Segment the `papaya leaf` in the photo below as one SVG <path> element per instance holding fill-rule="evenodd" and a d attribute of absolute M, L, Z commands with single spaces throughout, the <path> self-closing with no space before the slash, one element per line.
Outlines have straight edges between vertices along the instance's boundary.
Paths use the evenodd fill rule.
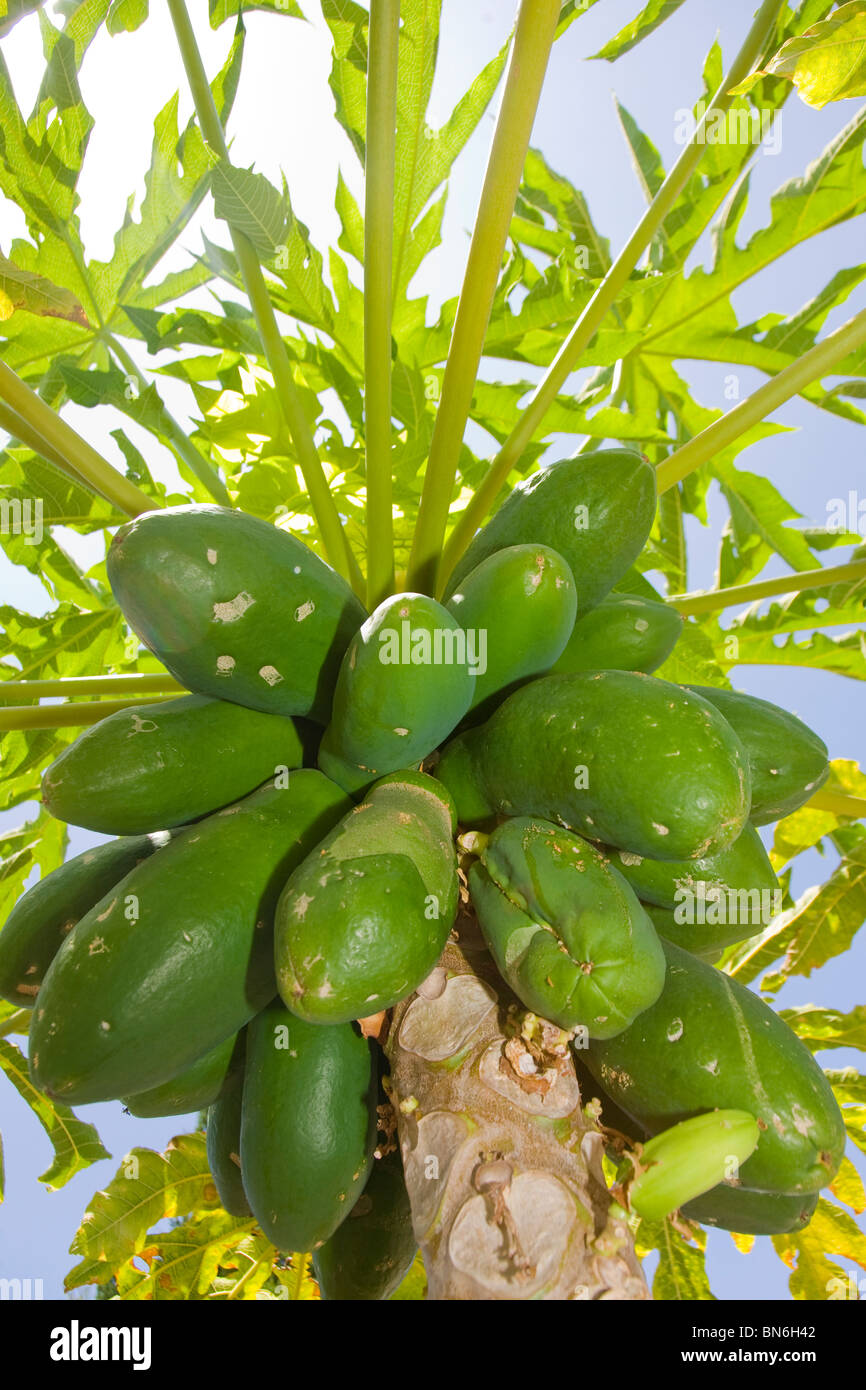
<path fill-rule="evenodd" d="M 272 1268 L 274 1287 L 270 1296 L 289 1301 L 311 1301 L 319 1298 L 319 1287 L 312 1274 L 309 1256 L 298 1253 L 292 1253 L 286 1262 L 281 1260 Z"/>
<path fill-rule="evenodd" d="M 794 83 L 803 101 L 814 108 L 820 109 L 830 102 L 866 95 L 866 7 L 861 0 L 843 5 L 828 18 L 807 29 L 801 37 L 787 41 L 768 64 L 734 90 L 747 90 L 758 76 L 769 74 L 786 79 Z"/>
<path fill-rule="evenodd" d="M 149 10 L 149 0 L 112 0 L 111 7 L 106 19 L 106 28 L 111 35 L 126 32 L 132 32 L 139 28 L 148 18 Z"/>
<path fill-rule="evenodd" d="M 208 0 L 210 25 L 214 30 L 228 19 L 250 11 L 257 10 L 302 19 L 306 18 L 296 0 Z"/>
<path fill-rule="evenodd" d="M 42 812 L 35 820 L 17 829 L 0 833 L 0 920 L 4 921 L 22 892 L 24 884 L 35 867 L 40 869 L 40 877 L 44 877 L 62 864 L 69 835 L 64 824 Z M 22 998 L 22 1003 L 33 1002 Z"/>
<path fill-rule="evenodd" d="M 784 936 L 785 958 L 779 970 L 762 981 L 762 990 L 776 991 L 792 975 L 809 976 L 814 969 L 849 949 L 856 933 L 866 918 L 866 830 L 857 826 L 857 834 L 828 880 L 820 888 L 808 890 L 789 911 L 782 914 L 765 930 L 770 933 L 776 926 L 778 936 Z"/>
<path fill-rule="evenodd" d="M 0 254 L 0 320 L 10 317 L 13 312 L 21 310 L 37 315 L 71 320 L 86 328 L 89 326 L 83 308 L 74 295 L 41 276 L 20 268 Z"/>
<path fill-rule="evenodd" d="M 612 62 L 633 48 L 652 33 L 681 7 L 683 0 L 649 0 L 638 16 L 621 30 L 598 52 L 591 56 L 596 59 L 605 59 Z"/>
<path fill-rule="evenodd" d="M 422 1301 L 426 1298 L 427 1284 L 427 1277 L 422 1255 L 417 1252 L 412 1264 L 400 1284 L 390 1297 L 390 1301 Z"/>
<path fill-rule="evenodd" d="M 866 1208 L 866 1193 L 861 1176 L 852 1162 L 848 1157 L 844 1156 L 838 1172 L 830 1186 L 830 1190 L 838 1201 L 847 1206 L 857 1214 L 862 1213 Z"/>
<path fill-rule="evenodd" d="M 772 1237 L 773 1245 L 783 1262 L 793 1271 L 788 1282 L 794 1299 L 821 1301 L 846 1297 L 849 1281 L 843 1268 L 829 1259 L 828 1255 L 851 1259 L 866 1270 L 866 1238 L 850 1215 L 837 1206 L 821 1198 L 808 1226 L 803 1231 Z"/>
<path fill-rule="evenodd" d="M 107 1264 L 113 1274 L 146 1248 L 150 1228 L 166 1218 L 186 1217 L 193 1213 L 202 1216 L 220 1204 L 207 1162 L 205 1138 L 200 1132 L 175 1137 L 163 1153 L 136 1147 L 127 1154 L 111 1183 L 92 1198 L 73 1240 L 70 1253 L 82 1256 L 88 1263 L 99 1262 Z"/>
<path fill-rule="evenodd" d="M 252 1288 L 247 1296 L 255 1297 L 259 1275 L 262 1283 L 269 1274 L 275 1248 L 262 1238 L 252 1235 L 253 1220 L 240 1221 L 221 1210 L 210 1212 L 196 1212 L 193 1219 L 173 1226 L 169 1231 L 148 1235 L 141 1250 L 119 1267 L 116 1277 L 119 1297 L 133 1301 L 166 1299 L 177 1300 L 200 1300 L 210 1297 L 221 1266 L 227 1261 L 229 1269 L 240 1260 L 249 1269 Z M 239 1301 L 244 1297 L 245 1285 L 234 1279 Z M 219 1295 L 225 1297 L 224 1284 L 220 1280 Z M 243 1252 L 244 1243 L 247 1247 L 246 1258 Z"/>
<path fill-rule="evenodd" d="M 26 1060 L 19 1049 L 5 1039 L 0 1038 L 0 1066 L 16 1089 L 34 1113 L 51 1141 L 54 1152 L 53 1163 L 39 1178 L 49 1189 L 56 1190 L 63 1186 L 81 1170 L 102 1159 L 111 1158 L 103 1146 L 94 1126 L 79 1120 L 69 1108 L 44 1096 L 31 1084 Z"/>
<path fill-rule="evenodd" d="M 222 159 L 212 170 L 212 186 L 215 216 L 228 222 L 233 229 L 243 234 L 251 242 L 260 258 L 266 260 L 275 255 L 278 247 L 283 244 L 289 213 L 287 200 L 264 176 L 251 170 L 238 168 Z"/>
<path fill-rule="evenodd" d="M 823 1009 L 813 1005 L 806 1005 L 798 1008 L 781 1010 L 780 1015 L 797 1034 L 812 1052 L 838 1047 L 855 1048 L 866 1051 L 866 1006 L 857 1006 L 847 1014 L 833 1009 Z"/>
<path fill-rule="evenodd" d="M 842 1069 L 826 1070 L 825 1074 L 830 1082 L 842 1112 L 847 1133 L 860 1150 L 866 1153 L 866 1076 L 858 1074 L 852 1066 Z"/>
<path fill-rule="evenodd" d="M 653 1298 L 660 1301 L 716 1301 L 711 1291 L 705 1265 L 706 1234 L 698 1227 L 691 1227 L 694 1239 L 688 1240 L 669 1218 L 659 1222 L 640 1221 L 635 1240 L 635 1248 L 641 1258 L 653 1250 L 658 1251 L 659 1259 L 652 1285 Z"/>

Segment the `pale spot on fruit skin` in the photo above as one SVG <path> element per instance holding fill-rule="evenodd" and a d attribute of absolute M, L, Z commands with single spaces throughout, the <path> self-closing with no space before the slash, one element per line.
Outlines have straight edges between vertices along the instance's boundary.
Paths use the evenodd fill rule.
<path fill-rule="evenodd" d="M 217 563 L 218 556 L 217 551 L 212 549 L 207 549 L 207 559 L 209 564 L 214 565 Z"/>
<path fill-rule="evenodd" d="M 661 836 L 665 836 L 669 834 L 669 828 L 661 824 L 653 822 L 653 829 Z"/>
<path fill-rule="evenodd" d="M 315 603 L 311 600 L 309 600 L 298 607 L 295 611 L 294 618 L 299 623 L 303 621 L 315 611 Z"/>
<path fill-rule="evenodd" d="M 105 912 L 97 916 L 96 920 L 101 922 L 107 919 L 116 905 L 118 900 L 117 897 L 111 901 Z"/>
<path fill-rule="evenodd" d="M 667 1041 L 675 1042 L 680 1040 L 683 1035 L 684 1029 L 684 1025 L 682 1019 L 676 1018 L 669 1023 L 666 1033 Z"/>
<path fill-rule="evenodd" d="M 221 674 L 229 674 L 235 667 L 236 663 L 235 658 L 229 655 L 222 655 L 217 657 L 216 666 L 217 672 Z"/>
<path fill-rule="evenodd" d="M 237 620 L 255 603 L 255 599 L 246 591 L 241 591 L 234 599 L 228 602 L 213 604 L 213 611 L 214 620 L 219 622 L 230 623 Z"/>
<path fill-rule="evenodd" d="M 267 665 L 260 668 L 258 674 L 269 686 L 273 686 L 281 682 L 285 678 L 271 665 Z"/>

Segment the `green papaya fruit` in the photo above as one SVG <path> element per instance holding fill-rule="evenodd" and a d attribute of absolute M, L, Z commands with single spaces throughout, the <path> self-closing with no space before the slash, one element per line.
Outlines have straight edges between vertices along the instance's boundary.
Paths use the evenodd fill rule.
<path fill-rule="evenodd" d="M 818 1203 L 819 1193 L 796 1195 L 762 1192 L 723 1183 L 682 1206 L 682 1215 L 703 1225 L 737 1232 L 742 1234 L 771 1235 L 800 1231 L 808 1225 Z"/>
<path fill-rule="evenodd" d="M 34 1085 L 51 1096 L 74 1104 L 132 1095 L 166 1082 L 239 1029 L 274 995 L 272 920 L 277 897 L 289 873 L 345 811 L 349 800 L 317 770 L 289 773 L 287 786 L 268 784 L 247 798 L 182 832 L 160 854 L 132 870 L 82 918 L 56 955 L 43 983 L 30 1032 L 30 1068 Z"/>
<path fill-rule="evenodd" d="M 104 833 L 133 834 L 188 823 L 242 798 L 282 768 L 295 769 L 303 764 L 305 747 L 301 729 L 291 719 L 204 696 L 193 695 L 121 710 L 89 728 L 61 753 L 42 776 L 42 802 L 60 820 Z"/>
<path fill-rule="evenodd" d="M 112 591 L 130 626 L 179 681 L 192 691 L 280 715 L 306 715 L 326 724 L 339 666 L 349 641 L 365 616 L 364 609 L 343 579 L 289 532 L 239 510 L 195 503 L 143 513 L 117 529 L 108 553 L 107 568 Z"/>
<path fill-rule="evenodd" d="M 649 903 L 643 903 L 645 908 L 654 925 L 659 936 L 689 951 L 699 959 L 714 965 L 724 954 L 725 948 L 713 944 L 715 931 L 727 933 L 727 925 L 714 926 L 706 923 L 685 924 L 679 923 L 676 919 L 674 910 L 659 907 Z"/>
<path fill-rule="evenodd" d="M 123 1104 L 130 1113 L 139 1118 L 147 1118 L 190 1114 L 206 1109 L 216 1102 L 232 1071 L 243 1057 L 238 1045 L 238 1035 L 231 1035 L 179 1074 L 156 1087 L 123 1099 Z"/>
<path fill-rule="evenodd" d="M 206 1130 L 206 1145 L 208 1162 L 223 1208 L 231 1215 L 242 1217 L 251 1215 L 242 1180 L 240 1155 L 242 1107 L 245 1065 L 246 1029 L 239 1035 L 240 1053 L 237 1065 L 229 1072 L 219 1096 L 208 1110 Z"/>
<path fill-rule="evenodd" d="M 733 844 L 717 853 L 697 859 L 678 861 L 651 860 L 625 851 L 611 851 L 611 861 L 643 902 L 666 909 L 673 917 L 663 934 L 670 940 L 698 954 L 747 939 L 761 931 L 781 909 L 783 894 L 760 837 L 753 825 L 747 824 Z"/>
<path fill-rule="evenodd" d="M 440 784 L 421 773 L 390 774 L 374 786 L 363 803 L 353 808 L 292 873 L 277 904 L 275 924 L 275 959 L 279 993 L 293 1013 L 311 1022 L 334 1024 L 374 1014 L 406 997 L 427 977 L 440 956 L 456 916 L 458 886 L 453 807 Z"/>
<path fill-rule="evenodd" d="M 369 1173 L 376 1134 L 375 1075 L 369 1044 L 350 1023 L 320 1027 L 291 1015 L 278 1000 L 256 1016 L 247 1031 L 247 1050 L 243 1094 L 240 1154 L 244 1188 L 251 1208 L 265 1236 L 282 1251 L 310 1252 L 329 1239 L 360 1197 Z"/>
<path fill-rule="evenodd" d="M 453 616 L 433 599 L 421 594 L 399 594 L 384 601 L 353 637 L 341 666 L 334 696 L 332 717 L 319 748 L 319 768 L 349 792 L 359 792 L 384 774 L 419 763 L 456 727 L 469 707 L 473 689 L 467 635 Z"/>
<path fill-rule="evenodd" d="M 681 1122 L 659 1133 L 642 1146 L 639 1171 L 629 1186 L 629 1206 L 639 1215 L 650 1221 L 662 1220 L 684 1203 L 709 1191 L 726 1178 L 733 1164 L 738 1169 L 757 1148 L 760 1132 L 755 1116 L 742 1110 L 728 1109 L 709 1112 Z"/>
<path fill-rule="evenodd" d="M 683 627 L 683 618 L 673 606 L 632 595 L 609 595 L 593 608 L 579 616 L 562 653 L 550 668 L 550 674 L 617 669 L 651 673 L 664 663 L 676 644 Z"/>
<path fill-rule="evenodd" d="M 715 1109 L 746 1108 L 756 1116 L 761 1134 L 757 1148 L 739 1174 L 744 1186 L 762 1191 L 796 1194 L 815 1192 L 832 1181 L 841 1161 L 845 1140 L 844 1123 L 830 1085 L 809 1051 L 774 1010 L 750 990 L 671 943 L 663 942 L 668 967 L 665 986 L 658 1000 L 622 1032 L 610 1040 L 592 1040 L 582 1057 L 592 1074 L 618 1105 L 653 1134 L 694 1115 Z"/>
<path fill-rule="evenodd" d="M 665 980 L 665 958 L 654 927 L 629 886 L 599 851 L 575 834 L 546 822 L 521 817 L 508 820 L 494 831 L 469 874 L 470 893 L 485 940 L 501 973 L 525 1007 L 566 1029 L 584 1028 L 590 1037 L 609 1038 L 623 1029 L 658 998 Z"/>
<path fill-rule="evenodd" d="M 446 587 L 446 598 L 450 598 L 466 575 L 494 552 L 517 544 L 546 545 L 558 552 L 570 567 L 576 587 L 579 612 L 585 611 L 599 602 L 628 570 L 643 548 L 652 528 L 656 507 L 655 469 L 634 450 L 615 448 L 575 456 L 544 467 L 516 486 L 489 522 L 478 532 L 455 567 Z"/>
<path fill-rule="evenodd" d="M 545 673 L 561 651 L 574 625 L 577 601 L 574 583 L 569 567 L 560 555 L 543 545 L 517 545 L 493 553 L 465 576 L 446 606 L 467 633 L 477 634 L 479 648 L 483 653 L 483 663 L 477 667 L 470 710 L 478 719 L 486 718 L 508 693 L 535 676 Z"/>
<path fill-rule="evenodd" d="M 89 849 L 67 861 L 29 888 L 14 906 L 0 934 L 0 996 L 20 1007 L 29 1007 L 33 1005 L 52 960 L 79 919 L 138 864 L 168 843 L 171 837 L 166 831 L 150 835 L 119 839 Z"/>
<path fill-rule="evenodd" d="M 494 815 L 536 815 L 565 825 L 588 837 L 646 857 L 675 860 L 705 856 L 729 846 L 744 827 L 749 811 L 749 776 L 745 752 L 726 720 L 702 698 L 654 677 L 632 672 L 605 671 L 542 677 L 510 695 L 483 726 L 464 732 L 447 745 L 435 772 L 453 794 L 460 823 L 476 823 Z"/>
<path fill-rule="evenodd" d="M 828 751 L 823 741 L 797 717 L 771 702 L 741 693 L 713 687 L 688 686 L 716 707 L 735 731 L 747 753 L 751 771 L 752 793 L 751 821 L 760 826 L 787 816 L 804 804 L 823 784 L 829 774 Z"/>
<path fill-rule="evenodd" d="M 417 1247 L 413 1231 L 410 1206 L 399 1151 L 393 1151 L 374 1162 L 366 1187 L 347 1218 L 313 1256 L 313 1268 L 323 1300 L 332 1301 L 379 1301 L 388 1299 L 399 1285 L 413 1262 Z"/>

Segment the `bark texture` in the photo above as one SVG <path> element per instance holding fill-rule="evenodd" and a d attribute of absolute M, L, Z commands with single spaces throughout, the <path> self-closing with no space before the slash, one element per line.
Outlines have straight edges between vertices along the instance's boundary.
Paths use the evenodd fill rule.
<path fill-rule="evenodd" d="M 603 1137 L 583 1109 L 566 1033 L 526 1012 L 509 992 L 487 952 L 470 909 L 465 905 L 438 967 L 413 996 L 395 1008 L 386 1049 L 391 1065 L 390 1085 L 416 1237 L 423 1252 L 431 1300 L 640 1300 L 650 1298 L 626 1222 L 613 1212 L 602 1172 Z"/>

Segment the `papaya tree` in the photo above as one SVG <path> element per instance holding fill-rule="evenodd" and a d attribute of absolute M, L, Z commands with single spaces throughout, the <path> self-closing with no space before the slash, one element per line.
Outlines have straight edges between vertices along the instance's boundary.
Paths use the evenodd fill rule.
<path fill-rule="evenodd" d="M 552 62 L 648 55 L 682 4 L 647 6 L 591 54 L 595 0 L 520 0 L 506 44 L 491 55 L 440 125 L 433 114 L 444 0 L 194 0 L 70 0 L 56 4 L 0 2 L 0 192 L 17 230 L 0 244 L 0 504 L 7 579 L 40 594 L 45 612 L 3 605 L 1 810 L 29 817 L 3 832 L 0 1065 L 52 1139 L 51 1187 L 107 1156 L 95 1128 L 69 1107 L 113 1101 L 140 1119 L 184 1117 L 165 1151 L 136 1146 L 82 1215 L 66 1285 L 126 1299 L 708 1300 L 707 1232 L 730 1231 L 741 1256 L 770 1237 L 798 1300 L 853 1297 L 866 1256 L 862 1175 L 866 1081 L 855 1066 L 821 1067 L 816 1052 L 864 1048 L 864 1006 L 777 1005 L 780 989 L 853 951 L 866 911 L 866 778 L 852 757 L 828 760 L 832 691 L 823 728 L 810 729 L 788 709 L 786 667 L 863 681 L 866 566 L 853 469 L 848 507 L 813 526 L 743 452 L 779 435 L 778 408 L 805 401 L 816 440 L 831 416 L 856 445 L 866 378 L 866 308 L 827 329 L 827 319 L 862 289 L 866 265 L 841 263 L 833 234 L 866 213 L 866 108 L 860 108 L 742 230 L 770 136 L 794 105 L 816 110 L 866 93 L 863 2 L 762 0 L 733 53 L 709 50 L 670 166 L 630 112 L 617 109 L 646 208 L 619 251 L 595 224 L 587 197 L 532 140 Z M 321 246 L 282 184 L 232 155 L 249 35 L 289 53 L 308 20 L 329 36 L 332 122 L 352 167 L 330 170 L 340 234 Z M 94 123 L 87 106 L 88 54 L 143 40 L 165 18 L 194 114 L 180 126 L 178 93 L 155 115 L 151 165 L 104 261 L 87 250 L 79 191 Z M 431 299 L 416 290 L 442 240 L 451 171 L 486 119 L 493 129 L 461 279 Z M 819 273 L 802 308 L 779 315 L 759 277 L 802 250 Z M 702 364 L 764 378 L 751 395 L 732 388 L 723 409 L 701 403 L 691 370 Z M 45 69 L 29 116 L 5 52 L 39 30 Z M 697 589 L 696 541 L 724 509 L 714 582 Z M 773 701 L 735 689 L 739 667 L 770 669 Z M 819 852 L 831 863 L 825 882 L 794 897 L 791 883 Z M 305 140 L 302 92 L 283 92 L 281 121 Z M 202 55 L 207 20 L 223 59 L 209 74 Z M 591 128 L 575 81 L 571 119 Z"/>

